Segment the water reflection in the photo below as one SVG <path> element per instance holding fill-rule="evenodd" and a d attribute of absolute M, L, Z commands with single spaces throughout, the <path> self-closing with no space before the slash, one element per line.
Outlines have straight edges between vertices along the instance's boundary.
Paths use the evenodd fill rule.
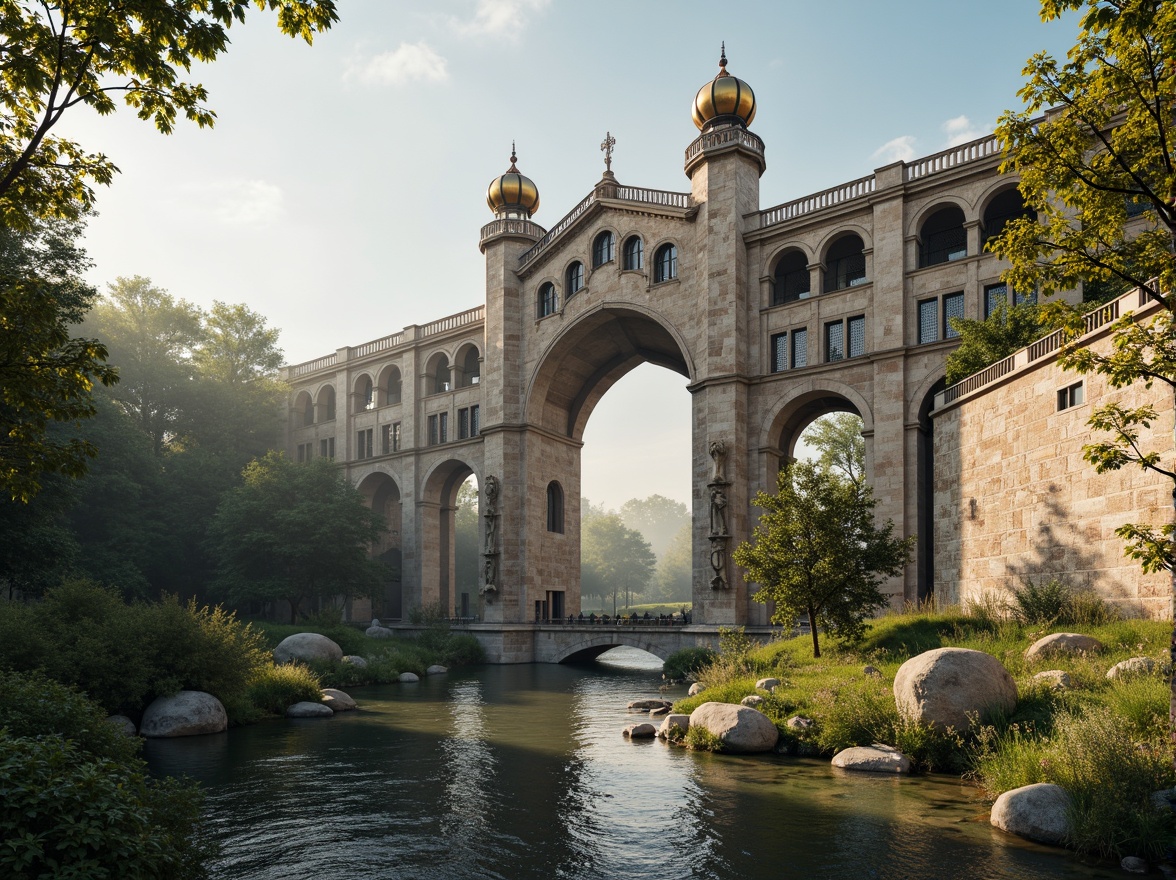
<path fill-rule="evenodd" d="M 896 779 L 842 774 L 822 762 L 773 757 L 742 758 L 691 753 L 656 742 L 628 742 L 619 735 L 623 725 L 640 719 L 625 712 L 627 701 L 657 695 L 661 677 L 653 663 L 643 670 L 533 666 L 493 667 L 401 685 L 354 690 L 363 709 L 327 720 L 273 721 L 220 736 L 148 742 L 148 757 L 156 773 L 189 773 L 208 785 L 208 820 L 224 848 L 215 876 L 256 880 L 284 878 L 508 878 L 739 878 L 906 878 L 914 880 L 1117 876 L 1113 870 L 1085 865 L 1073 856 L 1015 841 L 988 827 L 983 806 L 956 780 L 941 778 Z"/>

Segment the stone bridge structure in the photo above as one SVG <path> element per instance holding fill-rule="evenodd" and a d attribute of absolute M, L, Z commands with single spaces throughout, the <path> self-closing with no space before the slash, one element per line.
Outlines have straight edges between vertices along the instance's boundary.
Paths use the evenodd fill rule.
<path fill-rule="evenodd" d="M 295 458 L 332 456 L 389 525 L 377 551 L 396 572 L 384 595 L 353 613 L 401 618 L 414 606 L 439 604 L 453 616 L 476 617 L 502 634 L 502 657 L 548 659 L 605 645 L 594 632 L 535 625 L 580 612 L 580 457 L 585 427 L 602 395 L 631 369 L 649 362 L 686 376 L 692 404 L 693 619 L 700 625 L 768 626 L 773 608 L 755 602 L 729 551 L 751 536 L 758 517 L 751 500 L 759 489 L 771 491 L 803 428 L 821 414 L 844 410 L 862 417 L 868 477 L 879 503 L 876 513 L 919 541 L 915 560 L 885 588 L 895 605 L 925 599 L 935 591 L 931 412 L 954 341 L 951 317 L 981 318 L 1010 295 L 999 277 L 1004 266 L 983 246 L 1009 219 L 1026 214 L 1013 180 L 1000 175 L 998 142 L 989 136 L 910 163 L 897 162 L 845 183 L 768 208 L 760 205 L 760 180 L 767 167 L 765 144 L 749 128 L 757 108 L 749 86 L 728 73 L 724 57 L 718 74 L 695 97 L 694 119 L 701 132 L 684 151 L 687 191 L 669 192 L 622 184 L 609 166 L 583 199 L 548 230 L 533 222 L 539 191 L 516 164 L 492 181 L 487 199 L 495 218 L 481 229 L 479 245 L 485 259 L 485 301 L 472 309 L 284 369 L 290 393 L 288 451 Z M 478 583 L 457 583 L 454 559 L 454 518 L 458 488 L 472 473 L 480 486 L 481 556 Z M 703 634 L 684 630 L 648 643 L 656 655 Z"/>

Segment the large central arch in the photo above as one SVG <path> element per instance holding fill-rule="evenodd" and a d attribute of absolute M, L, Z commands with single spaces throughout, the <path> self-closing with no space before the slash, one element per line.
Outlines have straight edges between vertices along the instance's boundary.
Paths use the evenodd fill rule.
<path fill-rule="evenodd" d="M 688 348 L 679 332 L 667 319 L 646 308 L 631 304 L 606 303 L 583 315 L 556 336 L 528 382 L 526 420 L 561 436 L 580 441 L 591 413 L 604 394 L 625 375 L 643 363 L 650 363 L 667 368 L 693 381 L 695 372 Z"/>

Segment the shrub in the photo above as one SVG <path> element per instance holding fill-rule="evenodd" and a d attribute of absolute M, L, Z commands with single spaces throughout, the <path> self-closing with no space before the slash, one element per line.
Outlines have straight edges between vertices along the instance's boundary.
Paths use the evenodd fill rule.
<path fill-rule="evenodd" d="M 719 736 L 712 733 L 704 727 L 691 725 L 686 731 L 683 741 L 687 748 L 698 751 L 706 751 L 718 753 L 723 751 L 723 743 Z"/>
<path fill-rule="evenodd" d="M 672 680 L 683 680 L 689 678 L 696 678 L 700 671 L 713 661 L 716 656 L 715 652 L 708 647 L 694 647 L 683 649 L 675 652 L 669 656 L 662 666 L 665 677 Z"/>
<path fill-rule="evenodd" d="M 248 684 L 248 698 L 250 703 L 259 710 L 272 714 L 283 715 L 289 706 L 302 701 L 319 702 L 322 697 L 322 685 L 318 676 L 308 667 L 299 663 L 264 666 L 255 672 Z"/>
<path fill-rule="evenodd" d="M 1050 625 L 1064 617 L 1071 591 L 1065 583 L 1056 577 L 1045 582 L 1036 582 L 1026 577 L 1022 582 L 1021 586 L 1012 590 L 1013 599 L 1010 608 L 1013 618 L 1023 625 Z"/>
<path fill-rule="evenodd" d="M 1118 609 L 1108 603 L 1092 589 L 1073 590 L 1068 598 L 1065 614 L 1066 622 L 1074 625 L 1085 626 L 1102 626 L 1121 619 L 1121 615 Z"/>
<path fill-rule="evenodd" d="M 449 634 L 440 656 L 442 661 L 446 665 L 462 666 L 479 664 L 485 661 L 484 649 L 474 636 L 466 634 Z"/>

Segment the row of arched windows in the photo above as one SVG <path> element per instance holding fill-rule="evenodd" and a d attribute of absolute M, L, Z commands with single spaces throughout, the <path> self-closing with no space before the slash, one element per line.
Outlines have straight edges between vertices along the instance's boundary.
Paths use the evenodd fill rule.
<path fill-rule="evenodd" d="M 677 278 L 678 260 L 676 245 L 667 242 L 659 247 L 654 256 L 654 283 L 660 283 Z M 597 235 L 592 244 L 592 262 L 594 270 L 616 259 L 616 237 L 611 231 L 606 230 Z M 640 236 L 632 235 L 624 241 L 622 248 L 622 269 L 627 270 L 640 270 L 644 268 L 644 245 Z M 539 287 L 536 301 L 537 317 L 541 318 L 555 313 L 558 309 L 558 294 L 555 284 L 549 281 Z M 564 296 L 565 302 L 585 287 L 585 268 L 583 262 L 575 261 L 566 268 L 564 275 Z"/>
<path fill-rule="evenodd" d="M 968 257 L 966 221 L 964 212 L 958 205 L 949 205 L 932 212 L 921 223 L 918 233 L 918 268 L 924 268 Z M 833 240 L 824 254 L 823 292 L 832 292 L 868 282 L 862 237 L 854 233 L 847 233 Z M 808 255 L 799 249 L 789 249 L 779 256 L 772 272 L 772 305 L 778 305 L 807 297 L 811 292 L 811 277 Z M 1000 234 L 1007 223 L 1018 218 L 1035 216 L 1026 206 L 1018 189 L 1013 187 L 1000 192 L 989 202 L 982 216 L 981 245 Z"/>

